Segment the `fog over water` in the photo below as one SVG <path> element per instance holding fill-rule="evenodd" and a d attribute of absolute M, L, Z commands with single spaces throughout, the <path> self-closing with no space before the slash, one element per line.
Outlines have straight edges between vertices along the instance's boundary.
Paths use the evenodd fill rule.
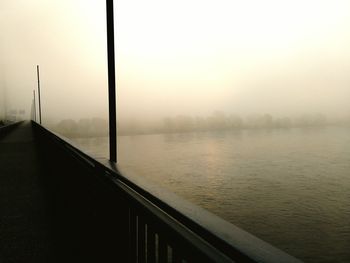
<path fill-rule="evenodd" d="M 269 114 L 279 117 L 294 117 L 303 114 L 323 114 L 330 118 L 348 117 L 350 110 L 350 77 L 348 73 L 350 68 L 350 3 L 346 1 L 213 1 L 122 1 L 116 1 L 116 31 L 118 110 L 120 125 L 131 120 L 138 121 L 158 120 L 179 115 L 208 116 L 215 111 L 221 111 L 227 114 L 237 114 L 244 117 L 254 114 Z M 43 119 L 48 125 L 64 119 L 101 118 L 107 119 L 106 42 L 104 1 L 90 0 L 70 1 L 36 0 L 0 1 L 0 19 L 1 39 L 0 43 L 1 67 L 0 82 L 1 96 L 6 98 L 6 109 L 25 109 L 29 116 L 33 89 L 37 87 L 35 67 L 38 63 L 41 69 Z"/>
<path fill-rule="evenodd" d="M 349 262 L 350 226 L 349 138 L 350 114 L 350 0 L 176 0 L 116 0 L 115 5 L 115 17 L 119 167 L 154 181 L 261 238 L 308 262 Z M 33 92 L 37 87 L 36 64 L 40 66 L 43 125 L 75 141 L 83 150 L 99 156 L 108 157 L 108 136 L 107 57 L 105 1 L 95 0 L 0 0 L 0 120 L 30 118 Z"/>

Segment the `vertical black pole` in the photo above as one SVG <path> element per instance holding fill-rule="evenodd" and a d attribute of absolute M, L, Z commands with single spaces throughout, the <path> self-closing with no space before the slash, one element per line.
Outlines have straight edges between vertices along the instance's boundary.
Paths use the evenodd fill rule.
<path fill-rule="evenodd" d="M 109 97 L 109 134 L 110 156 L 110 161 L 117 162 L 117 142 L 116 119 L 116 102 L 115 67 L 115 63 L 114 40 L 114 19 L 113 0 L 106 0 L 106 6 L 107 28 L 107 38 L 108 60 L 108 87 L 109 93 L 108 91 Z"/>
<path fill-rule="evenodd" d="M 41 108 L 41 99 L 40 84 L 40 80 L 39 65 L 37 65 L 37 72 L 38 88 L 38 96 L 39 102 L 38 100 L 39 104 L 39 123 L 42 124 Z"/>
<path fill-rule="evenodd" d="M 35 90 L 33 90 L 33 96 L 34 98 L 33 103 L 34 103 L 33 108 L 34 114 L 33 115 L 33 119 L 36 123 L 36 101 Z"/>

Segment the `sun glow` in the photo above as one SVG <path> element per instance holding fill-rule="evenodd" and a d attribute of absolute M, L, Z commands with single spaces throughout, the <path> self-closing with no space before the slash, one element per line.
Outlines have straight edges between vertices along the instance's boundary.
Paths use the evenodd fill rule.
<path fill-rule="evenodd" d="M 334 28 L 348 20 L 350 5 L 349 1 L 279 1 L 275 0 L 261 1 L 227 1 L 223 0 L 209 1 L 186 0 L 172 1 L 157 0 L 145 1 L 129 0 L 131 1 L 122 1 L 117 2 L 117 9 L 118 47 L 123 54 L 145 57 L 155 57 L 193 56 L 206 54 L 207 56 L 247 52 L 254 52 L 254 57 L 262 51 L 278 52 L 282 49 L 295 48 L 296 44 L 302 46 L 306 44 L 311 40 L 319 40 L 330 32 L 335 33 Z"/>
<path fill-rule="evenodd" d="M 163 92 L 162 99 L 156 101 L 161 104 L 165 101 L 177 100 L 186 101 L 177 90 L 185 90 L 189 94 L 201 92 L 199 99 L 201 106 L 209 108 L 220 103 L 225 104 L 227 98 L 231 99 L 237 97 L 237 92 L 242 92 L 239 86 L 253 84 L 242 84 L 253 79 L 266 78 L 265 75 L 296 74 L 300 73 L 289 73 L 304 67 L 311 61 L 316 64 L 323 59 L 342 59 L 349 58 L 350 30 L 349 1 L 335 1 L 299 0 L 287 1 L 271 0 L 263 1 L 201 0 L 181 0 L 175 1 L 153 0 L 148 1 L 126 0 L 117 1 L 116 14 L 118 66 L 120 96 L 133 97 L 136 105 L 146 104 L 138 96 L 155 103 L 155 95 Z M 125 105 L 129 112 L 134 110 Z M 144 110 L 152 108 L 148 104 Z"/>

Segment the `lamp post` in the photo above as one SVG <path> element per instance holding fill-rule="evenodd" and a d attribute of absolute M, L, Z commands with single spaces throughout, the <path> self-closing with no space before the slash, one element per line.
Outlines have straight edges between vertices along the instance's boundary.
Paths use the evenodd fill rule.
<path fill-rule="evenodd" d="M 107 29 L 107 43 L 108 65 L 108 86 L 109 108 L 109 134 L 110 156 L 110 161 L 117 163 L 117 133 L 116 128 L 117 130 L 116 123 L 116 94 L 115 71 L 115 62 L 114 39 L 114 19 L 113 0 L 106 0 L 106 7 Z"/>

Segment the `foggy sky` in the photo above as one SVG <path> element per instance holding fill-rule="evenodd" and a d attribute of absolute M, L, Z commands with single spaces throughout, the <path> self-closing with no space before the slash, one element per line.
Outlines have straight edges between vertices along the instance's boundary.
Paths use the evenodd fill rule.
<path fill-rule="evenodd" d="M 121 0 L 116 2 L 116 30 L 118 113 L 121 120 L 132 118 L 147 119 L 183 114 L 198 115 L 207 115 L 216 110 L 239 114 L 268 113 L 276 115 L 294 115 L 306 113 L 321 113 L 331 116 L 347 116 L 350 112 L 350 1 L 203 1 L 191 0 L 167 1 L 153 0 L 149 1 Z M 41 67 L 43 121 L 69 118 L 100 117 L 107 118 L 107 80 L 106 37 L 104 1 L 94 0 L 16 0 L 1 0 L 0 5 L 0 111 L 4 108 L 4 95 L 7 109 L 24 108 L 29 112 L 32 98 L 32 90 L 36 88 L 36 64 Z"/>

